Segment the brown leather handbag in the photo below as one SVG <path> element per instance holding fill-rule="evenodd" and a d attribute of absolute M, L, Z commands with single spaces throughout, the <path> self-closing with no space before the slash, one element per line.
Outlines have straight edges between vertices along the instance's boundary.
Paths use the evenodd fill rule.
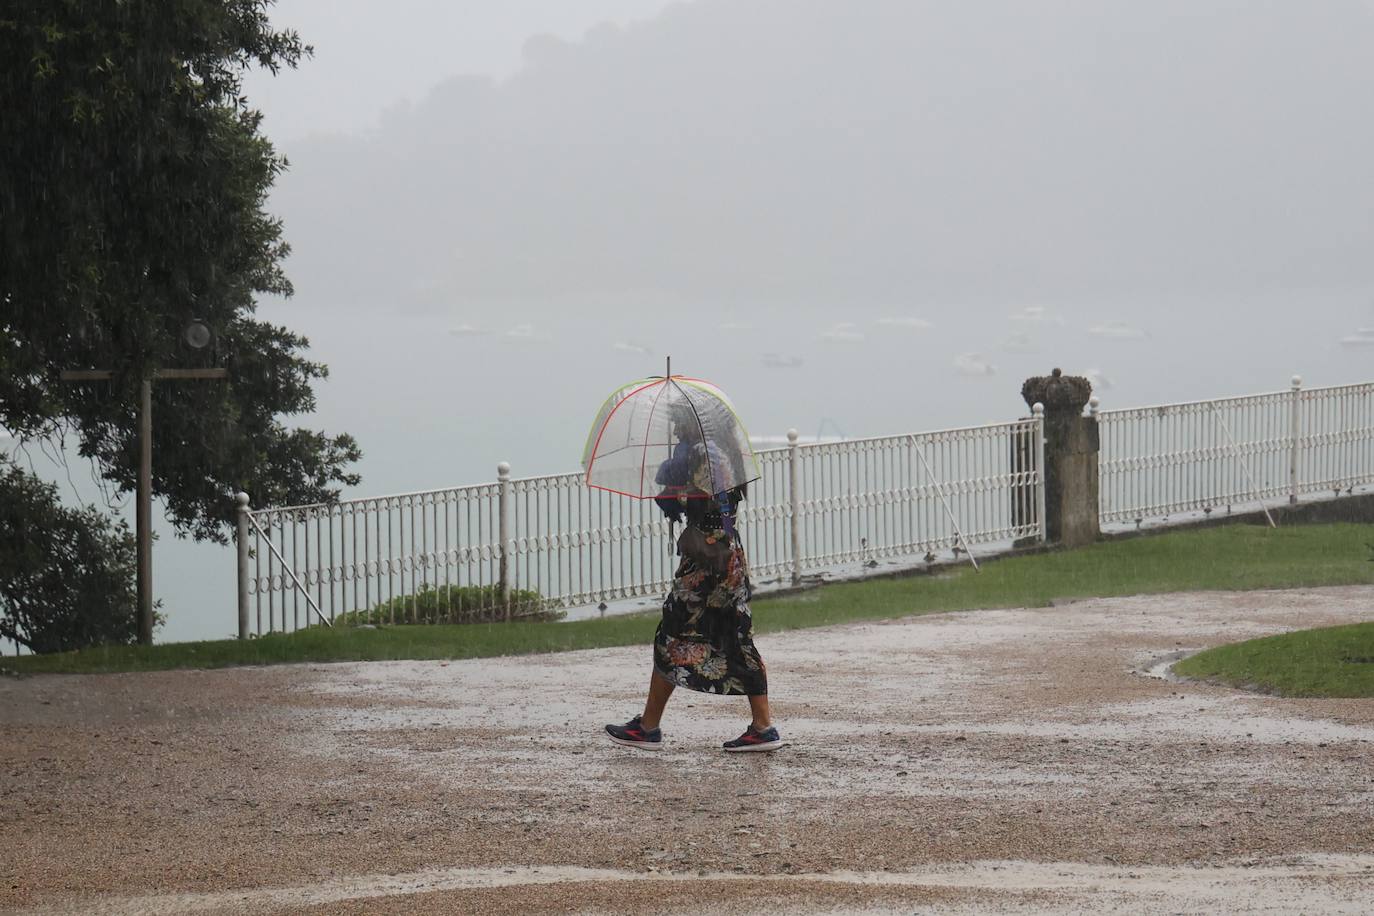
<path fill-rule="evenodd" d="M 699 566 L 717 575 L 723 575 L 727 572 L 731 550 L 730 539 L 722 532 L 707 532 L 693 525 L 687 525 L 678 541 L 679 552 L 682 556 L 690 558 Z"/>

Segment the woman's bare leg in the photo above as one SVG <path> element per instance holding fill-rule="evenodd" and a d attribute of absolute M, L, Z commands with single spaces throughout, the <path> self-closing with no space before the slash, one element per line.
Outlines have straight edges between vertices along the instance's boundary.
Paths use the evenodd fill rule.
<path fill-rule="evenodd" d="M 762 732 L 771 726 L 771 719 L 769 701 L 767 694 L 753 695 L 748 696 L 752 717 L 752 724 L 756 732 Z"/>
<path fill-rule="evenodd" d="M 641 724 L 647 731 L 658 727 L 665 707 L 668 700 L 675 688 L 675 684 L 665 679 L 655 671 L 652 674 L 644 711 L 641 717 Z"/>

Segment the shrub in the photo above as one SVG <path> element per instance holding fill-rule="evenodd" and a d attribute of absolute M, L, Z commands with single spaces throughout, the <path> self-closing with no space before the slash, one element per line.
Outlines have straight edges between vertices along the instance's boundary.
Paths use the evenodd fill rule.
<path fill-rule="evenodd" d="M 44 482 L 0 456 L 0 636 L 14 641 L 37 653 L 61 652 L 105 644 L 131 644 L 137 641 L 137 602 L 135 588 L 135 542 L 125 522 L 116 522 L 90 505 L 77 511 L 60 505 L 56 486 Z"/>
<path fill-rule="evenodd" d="M 496 586 L 449 586 L 427 587 L 413 594 L 398 596 L 364 611 L 349 612 L 335 619 L 336 625 L 423 623 L 440 623 L 445 624 L 499 621 L 506 619 L 506 607 Z M 562 611 L 548 609 L 544 600 L 537 591 L 516 589 L 510 592 L 510 615 L 512 619 L 528 620 L 555 620 L 565 616 Z"/>

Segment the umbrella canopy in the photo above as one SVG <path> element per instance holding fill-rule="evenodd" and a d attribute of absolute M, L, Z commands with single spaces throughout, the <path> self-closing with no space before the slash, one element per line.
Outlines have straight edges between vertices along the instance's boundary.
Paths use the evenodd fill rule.
<path fill-rule="evenodd" d="M 761 477 L 759 466 L 743 425 L 725 393 L 707 381 L 681 376 L 644 378 L 620 387 L 603 404 L 588 436 L 582 462 L 588 486 L 642 499 L 666 495 L 708 498 Z"/>

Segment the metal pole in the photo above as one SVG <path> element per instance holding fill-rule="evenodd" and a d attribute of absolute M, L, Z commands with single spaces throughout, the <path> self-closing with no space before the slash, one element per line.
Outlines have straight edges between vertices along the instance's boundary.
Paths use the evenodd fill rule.
<path fill-rule="evenodd" d="M 669 536 L 667 545 L 668 555 L 668 564 L 674 575 L 676 571 L 676 565 L 673 561 L 676 542 L 675 529 L 675 522 L 671 517 L 668 521 Z M 669 354 L 666 358 L 664 386 L 671 385 L 671 358 Z M 671 460 L 673 452 L 672 431 L 674 426 L 670 423 L 667 439 L 668 459 Z M 665 394 L 669 389 L 665 387 Z"/>
<path fill-rule="evenodd" d="M 1300 423 L 1302 378 L 1298 375 L 1294 375 L 1291 380 L 1290 429 L 1290 466 L 1289 470 L 1290 488 L 1289 504 L 1296 504 L 1298 500 L 1299 486 L 1298 475 L 1300 440 Z"/>
<path fill-rule="evenodd" d="M 258 533 L 266 535 L 266 541 L 270 554 L 275 557 L 280 564 L 284 573 L 290 577 L 298 593 L 304 595 L 307 605 L 314 610 L 321 624 L 332 627 L 332 623 L 323 613 L 310 594 L 307 588 L 296 575 L 291 565 L 287 563 L 281 551 L 274 545 L 270 533 L 264 531 L 261 525 L 250 515 L 243 515 Z M 282 631 L 286 632 L 285 623 L 286 601 L 283 593 L 282 604 Z M 283 548 L 285 542 L 283 534 Z M 271 627 L 269 619 L 269 632 Z"/>
<path fill-rule="evenodd" d="M 508 622 L 511 616 L 510 596 L 509 531 L 508 515 L 510 484 L 510 463 L 502 461 L 498 465 L 498 480 L 499 486 L 498 507 L 499 519 L 498 523 L 499 553 L 499 598 L 505 610 L 505 617 Z"/>
<path fill-rule="evenodd" d="M 1036 402 L 1032 408 L 1035 423 L 1037 475 L 1036 490 L 1036 506 L 1041 544 L 1047 542 L 1046 491 L 1045 438 L 1045 425 L 1044 404 Z M 1093 406 L 1093 415 L 1096 416 L 1096 405 Z"/>
<path fill-rule="evenodd" d="M 154 621 L 152 591 L 151 550 L 151 472 L 152 450 L 151 419 L 151 385 L 155 378 L 178 379 L 223 379 L 228 377 L 228 369 L 189 369 L 153 370 L 142 379 L 137 419 L 140 458 L 136 492 L 136 582 L 138 609 L 138 642 L 143 645 L 151 645 Z M 115 375 L 114 370 L 61 370 L 59 380 L 72 382 L 111 380 Z"/>
<path fill-rule="evenodd" d="M 1233 452 L 1245 473 L 1246 479 L 1250 486 L 1251 494 L 1258 501 L 1271 528 L 1276 528 L 1277 526 L 1269 510 L 1263 503 L 1263 497 L 1256 485 L 1249 463 L 1244 457 L 1231 431 L 1229 426 L 1214 405 L 1209 404 L 1209 408 L 1222 428 L 1225 434 Z"/>
<path fill-rule="evenodd" d="M 238 610 L 238 638 L 245 641 L 249 636 L 249 595 L 248 591 L 249 571 L 249 526 L 248 517 L 250 498 L 246 492 L 238 492 L 235 497 L 237 505 L 236 515 L 237 527 L 237 588 Z"/>
<path fill-rule="evenodd" d="M 138 622 L 138 642 L 143 645 L 152 645 L 153 616 L 151 554 L 151 471 L 152 449 L 151 414 L 151 378 L 143 378 L 141 385 L 140 404 L 138 417 L 140 462 L 137 486 L 136 509 Z"/>
<path fill-rule="evenodd" d="M 980 571 L 976 559 L 963 535 L 961 528 L 956 517 L 944 492 L 943 485 L 933 472 L 922 448 L 913 434 L 909 439 L 922 463 L 928 478 L 934 486 L 944 508 L 948 519 L 953 527 L 957 542 L 963 545 L 963 550 L 967 553 L 975 571 Z"/>
<path fill-rule="evenodd" d="M 799 433 L 797 429 L 791 427 L 787 432 L 789 455 L 789 486 L 792 584 L 797 585 L 801 582 L 800 510 L 799 487 L 798 446 Z"/>

